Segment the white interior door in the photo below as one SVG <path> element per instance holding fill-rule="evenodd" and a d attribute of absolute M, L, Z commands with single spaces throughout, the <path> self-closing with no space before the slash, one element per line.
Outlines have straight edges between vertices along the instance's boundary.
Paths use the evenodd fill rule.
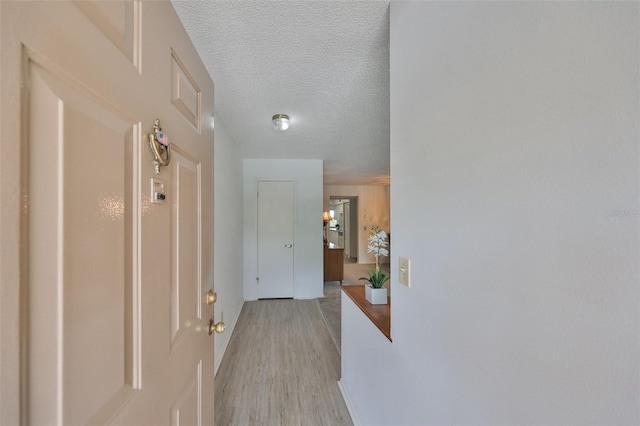
<path fill-rule="evenodd" d="M 169 2 L 109 1 L 0 2 L 2 25 L 2 152 L 17 152 L 11 167 L 15 178 L 10 182 L 3 180 L 2 231 L 17 238 L 2 239 L 2 252 L 19 252 L 21 257 L 7 264 L 15 273 L 3 276 L 1 310 L 21 319 L 11 333 L 2 333 L 2 394 L 16 394 L 15 400 L 3 400 L 1 424 L 213 424 L 213 338 L 206 333 L 213 310 L 204 297 L 212 285 L 213 207 L 213 131 L 207 124 L 213 112 L 213 85 Z M 156 174 L 147 138 L 157 117 L 172 143 L 172 162 Z M 152 177 L 164 184 L 165 202 L 155 203 L 151 198 Z M 15 353 L 6 349 L 16 337 Z M 17 216 L 13 223 L 3 218 Z"/>
<path fill-rule="evenodd" d="M 295 225 L 294 182 L 288 181 L 258 181 L 258 297 L 262 299 L 267 298 L 290 298 L 294 296 L 294 236 Z"/>

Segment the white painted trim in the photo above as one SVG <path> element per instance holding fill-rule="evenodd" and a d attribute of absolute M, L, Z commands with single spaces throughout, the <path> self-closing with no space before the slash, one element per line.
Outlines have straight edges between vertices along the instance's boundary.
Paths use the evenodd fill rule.
<path fill-rule="evenodd" d="M 315 304 L 320 314 L 332 340 L 339 354 L 341 355 L 341 348 L 334 334 L 331 330 L 328 320 L 320 307 L 319 300 L 318 298 L 315 299 Z"/>
<path fill-rule="evenodd" d="M 226 330 L 229 332 L 229 336 L 224 343 L 223 348 L 219 357 L 215 358 L 214 363 L 214 377 L 216 377 L 220 366 L 222 361 L 224 357 L 229 344 L 233 336 L 233 332 L 237 323 L 240 314 L 242 310 L 243 303 L 238 310 L 236 314 L 231 323 L 227 326 Z"/>
<path fill-rule="evenodd" d="M 351 418 L 354 426 L 360 426 L 361 424 L 353 406 L 350 398 L 345 387 L 344 388 L 341 378 L 337 383 Z"/>

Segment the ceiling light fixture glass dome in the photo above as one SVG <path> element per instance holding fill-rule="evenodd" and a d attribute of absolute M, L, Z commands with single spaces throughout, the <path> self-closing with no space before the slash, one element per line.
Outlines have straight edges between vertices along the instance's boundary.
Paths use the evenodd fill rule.
<path fill-rule="evenodd" d="M 278 131 L 283 131 L 288 129 L 290 124 L 289 120 L 289 116 L 285 114 L 275 114 L 272 118 L 272 120 L 273 128 Z"/>

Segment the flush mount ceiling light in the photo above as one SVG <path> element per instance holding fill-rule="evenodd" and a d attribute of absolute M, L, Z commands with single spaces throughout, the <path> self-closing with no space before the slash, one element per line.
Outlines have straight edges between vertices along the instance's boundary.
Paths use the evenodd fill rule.
<path fill-rule="evenodd" d="M 278 131 L 283 131 L 288 129 L 289 127 L 289 116 L 285 114 L 275 114 L 272 118 L 272 124 L 274 129 Z"/>

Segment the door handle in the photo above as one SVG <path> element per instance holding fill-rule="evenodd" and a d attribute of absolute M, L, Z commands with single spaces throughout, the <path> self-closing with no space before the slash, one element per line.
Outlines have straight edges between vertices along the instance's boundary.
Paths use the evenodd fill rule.
<path fill-rule="evenodd" d="M 225 323 L 223 322 L 222 321 L 214 324 L 214 322 L 212 318 L 208 323 L 208 335 L 212 335 L 214 331 L 219 334 L 223 333 L 225 329 Z"/>
<path fill-rule="evenodd" d="M 285 244 L 285 247 L 288 248 L 292 248 L 293 246 L 293 244 Z"/>
<path fill-rule="evenodd" d="M 217 293 L 211 290 L 210 291 L 206 293 L 206 301 L 207 305 L 211 305 L 215 303 L 217 300 Z"/>

